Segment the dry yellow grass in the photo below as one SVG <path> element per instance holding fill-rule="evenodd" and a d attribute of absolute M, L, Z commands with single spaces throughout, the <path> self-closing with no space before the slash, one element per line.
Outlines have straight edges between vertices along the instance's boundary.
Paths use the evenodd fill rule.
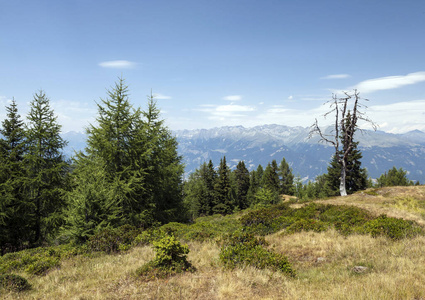
<path fill-rule="evenodd" d="M 218 262 L 219 246 L 213 242 L 189 242 L 190 253 L 188 258 L 198 270 L 194 273 L 180 274 L 169 279 L 144 282 L 135 277 L 134 272 L 138 267 L 153 258 L 154 254 L 150 247 L 139 247 L 121 255 L 100 256 L 95 258 L 75 257 L 62 263 L 61 269 L 53 270 L 43 277 L 35 276 L 28 279 L 34 289 L 24 293 L 12 293 L 1 295 L 5 299 L 179 299 L 425 299 L 425 237 L 419 237 L 397 241 L 360 235 L 341 236 L 334 229 L 323 233 L 305 232 L 288 235 L 277 233 L 266 237 L 274 251 L 286 254 L 297 272 L 297 278 L 289 278 L 277 272 L 248 267 L 232 270 L 223 270 Z M 323 201 L 327 203 L 354 205 L 367 209 L 377 214 L 385 213 L 398 217 L 404 217 L 424 222 L 421 212 L 421 204 L 414 206 L 397 202 L 401 199 L 413 199 L 420 202 L 424 201 L 425 187 L 410 187 L 408 188 L 388 188 L 379 190 L 374 194 L 361 193 L 343 198 L 335 198 Z M 368 267 L 364 273 L 355 273 L 352 268 L 358 265 Z"/>

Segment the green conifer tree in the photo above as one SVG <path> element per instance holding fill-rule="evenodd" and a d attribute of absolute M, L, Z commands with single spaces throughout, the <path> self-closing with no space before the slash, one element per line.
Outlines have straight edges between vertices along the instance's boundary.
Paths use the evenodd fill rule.
<path fill-rule="evenodd" d="M 147 225 L 153 223 L 153 216 L 154 204 L 150 202 L 146 189 L 144 179 L 147 172 L 146 168 L 150 147 L 147 135 L 148 130 L 142 120 L 142 113 L 139 108 L 134 109 L 128 99 L 128 88 L 121 77 L 113 88 L 107 92 L 107 98 L 102 100 L 98 104 L 98 114 L 95 124 L 91 124 L 87 129 L 87 146 L 85 150 L 87 158 L 99 162 L 105 173 L 108 191 L 103 194 L 107 195 L 100 209 L 108 211 L 108 215 L 102 216 L 107 219 L 99 220 L 105 226 L 119 226 L 124 224 L 141 225 Z M 82 172 L 75 174 L 84 178 L 86 169 L 82 168 Z M 77 166 L 85 162 L 85 158 L 80 154 L 79 158 L 84 158 L 81 162 L 77 160 Z M 90 187 L 75 187 L 84 190 Z M 85 185 L 84 180 L 79 180 L 80 184 Z"/>
<path fill-rule="evenodd" d="M 409 186 L 414 184 L 412 180 L 411 182 L 407 177 L 407 171 L 406 171 L 401 168 L 397 169 L 394 165 L 394 167 L 383 174 L 377 179 L 377 184 L 379 187 L 390 186 Z"/>
<path fill-rule="evenodd" d="M 263 170 L 263 169 L 260 163 L 256 170 L 252 170 L 250 173 L 250 183 L 247 195 L 247 201 L 249 205 L 250 206 L 256 203 L 256 200 L 255 196 L 258 190 L 260 189 L 262 180 Z"/>
<path fill-rule="evenodd" d="M 235 182 L 236 188 L 236 202 L 239 209 L 244 209 L 248 207 L 249 205 L 247 200 L 247 196 L 250 185 L 250 181 L 249 172 L 245 165 L 244 161 L 240 161 L 237 165 L 236 168 L 233 173 L 234 173 Z"/>
<path fill-rule="evenodd" d="M 279 172 L 278 172 L 280 179 L 280 192 L 281 194 L 292 195 L 294 194 L 294 177 L 292 173 L 292 169 L 290 168 L 288 163 L 286 162 L 285 158 L 283 158 L 279 166 Z"/>
<path fill-rule="evenodd" d="M 68 164 L 65 160 L 62 151 L 67 142 L 62 139 L 60 135 L 61 127 L 57 122 L 57 118 L 50 106 L 50 102 L 44 92 L 40 91 L 34 95 L 34 98 L 30 105 L 31 109 L 27 117 L 28 121 L 28 125 L 26 129 L 27 150 L 23 158 L 26 173 L 22 183 L 24 189 L 24 193 L 23 197 L 32 204 L 31 217 L 27 220 L 31 227 L 32 243 L 38 244 L 54 234 L 62 223 L 63 219 L 62 210 L 65 203 L 63 195 L 63 189 L 65 181 L 65 177 L 68 171 Z"/>
<path fill-rule="evenodd" d="M 16 250 L 24 247 L 24 243 L 29 240 L 27 222 L 31 209 L 31 205 L 23 196 L 21 192 L 22 180 L 24 176 L 24 171 L 23 158 L 25 151 L 25 140 L 24 123 L 19 114 L 15 100 L 13 99 L 10 105 L 6 107 L 7 117 L 2 123 L 0 145 L 0 238 L 1 252 L 10 251 Z"/>
<path fill-rule="evenodd" d="M 213 213 L 228 214 L 232 213 L 235 207 L 235 201 L 233 193 L 231 186 L 230 177 L 230 171 L 227 165 L 225 156 L 220 161 L 218 172 L 218 176 L 216 180 L 215 187 L 215 196 L 216 196 L 214 205 L 213 209 Z"/>
<path fill-rule="evenodd" d="M 346 140 L 341 137 L 341 142 L 343 146 L 343 150 L 341 151 L 337 155 L 333 155 L 330 165 L 328 167 L 328 172 L 326 176 L 326 187 L 329 193 L 329 196 L 335 196 L 339 194 L 340 188 L 340 181 L 342 164 L 341 159 L 344 158 L 346 171 L 345 187 L 348 195 L 357 191 L 366 189 L 368 185 L 367 172 L 365 168 L 361 168 L 361 162 L 362 154 L 358 147 L 358 142 L 351 141 L 350 146 L 346 144 Z M 350 112 L 349 111 L 345 122 L 347 130 L 346 131 L 348 135 L 352 136 L 355 133 L 350 131 L 356 128 L 349 125 L 352 120 Z M 342 151 L 346 153 L 345 157 L 342 155 Z"/>
<path fill-rule="evenodd" d="M 157 107 L 157 103 L 152 95 L 148 97 L 148 105 L 147 110 L 143 112 L 144 120 L 143 124 L 146 129 L 146 136 L 148 143 L 148 158 L 145 162 L 145 168 L 146 172 L 145 179 L 146 187 L 151 198 L 150 202 L 154 204 L 154 218 L 162 223 L 179 220 L 183 214 L 183 195 L 182 191 L 183 183 L 184 166 L 182 162 L 182 158 L 177 151 L 178 146 L 176 138 L 172 134 L 170 130 L 164 125 L 164 120 L 160 119 L 160 111 Z"/>
<path fill-rule="evenodd" d="M 263 175 L 262 180 L 262 187 L 276 193 L 279 193 L 280 189 L 280 182 L 278 172 L 278 168 L 276 160 L 273 160 L 272 163 L 269 163 L 266 168 Z"/>

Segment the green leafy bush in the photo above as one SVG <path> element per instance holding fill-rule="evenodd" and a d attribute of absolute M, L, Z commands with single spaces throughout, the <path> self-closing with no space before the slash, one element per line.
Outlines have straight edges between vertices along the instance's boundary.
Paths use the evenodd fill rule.
<path fill-rule="evenodd" d="M 252 234 L 240 232 L 232 234 L 225 238 L 219 257 L 224 266 L 231 269 L 241 266 L 248 265 L 256 268 L 263 269 L 267 268 L 284 273 L 290 276 L 295 276 L 295 272 L 285 256 L 268 250 L 263 247 L 267 244 L 264 238 L 257 238 Z"/>
<path fill-rule="evenodd" d="M 187 259 L 187 254 L 189 253 L 189 249 L 187 245 L 183 245 L 172 235 L 167 234 L 157 241 L 153 241 L 153 245 L 156 255 L 154 259 L 136 270 L 136 274 L 147 280 L 151 280 L 157 278 L 165 278 L 175 274 L 188 271 L 192 272 L 196 270 Z"/>
<path fill-rule="evenodd" d="M 0 288 L 4 289 L 8 291 L 19 292 L 31 289 L 31 286 L 26 279 L 18 275 L 12 274 L 0 274 Z"/>
<path fill-rule="evenodd" d="M 385 236 L 389 238 L 394 240 L 398 240 L 407 237 L 411 237 L 423 233 L 423 230 L 412 221 L 389 217 L 382 215 L 376 218 L 365 223 L 362 227 L 358 228 L 358 232 L 363 233 L 370 234 L 374 237 L 381 236 Z"/>

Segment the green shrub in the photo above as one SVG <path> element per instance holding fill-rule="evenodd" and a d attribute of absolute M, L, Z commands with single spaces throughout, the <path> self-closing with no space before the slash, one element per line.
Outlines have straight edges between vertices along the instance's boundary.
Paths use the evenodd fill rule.
<path fill-rule="evenodd" d="M 136 274 L 147 280 L 152 280 L 158 278 L 165 278 L 175 274 L 188 271 L 192 272 L 196 270 L 187 259 L 187 255 L 189 250 L 187 245 L 183 245 L 172 235 L 167 234 L 157 241 L 153 241 L 153 245 L 156 255 L 154 259 L 136 270 Z"/>
<path fill-rule="evenodd" d="M 301 219 L 296 221 L 292 224 L 286 229 L 285 233 L 289 234 L 297 232 L 306 231 L 322 232 L 327 230 L 329 226 L 329 224 L 321 221 L 320 220 L 308 219 Z"/>
<path fill-rule="evenodd" d="M 245 230 L 251 233 L 259 235 L 265 235 L 273 233 L 285 228 L 295 222 L 295 219 L 291 216 L 295 210 L 292 209 L 285 203 L 266 208 L 260 209 L 250 212 L 242 217 L 240 220 L 241 224 L 245 227 Z"/>
<path fill-rule="evenodd" d="M 0 288 L 4 289 L 8 291 L 19 292 L 31 289 L 31 286 L 26 279 L 18 275 L 12 274 L 0 274 Z"/>
<path fill-rule="evenodd" d="M 311 203 L 298 209 L 294 210 L 293 217 L 299 219 L 318 219 L 320 215 L 321 214 L 328 209 L 328 205 L 319 204 L 315 203 Z"/>
<path fill-rule="evenodd" d="M 220 260 L 226 268 L 232 269 L 241 266 L 248 265 L 259 269 L 263 269 L 267 268 L 284 273 L 290 276 L 295 276 L 295 272 L 292 268 L 289 262 L 285 256 L 281 254 L 275 253 L 264 248 L 266 242 L 263 238 L 257 239 L 252 234 L 237 232 L 226 238 L 220 252 Z"/>
<path fill-rule="evenodd" d="M 44 257 L 36 260 L 26 266 L 25 271 L 26 272 L 30 274 L 37 275 L 42 275 L 46 274 L 47 271 L 53 268 L 61 266 L 60 265 L 60 259 L 56 257 Z"/>
<path fill-rule="evenodd" d="M 286 204 L 281 204 L 266 208 L 264 208 L 252 211 L 241 217 L 240 221 L 243 226 L 253 226 L 261 224 L 268 225 L 272 222 L 272 220 L 278 217 L 283 216 L 287 216 L 291 214 L 293 210 Z"/>
<path fill-rule="evenodd" d="M 333 224 L 336 230 L 340 233 L 344 235 L 351 234 L 356 227 L 362 225 L 368 221 L 373 217 L 369 214 L 366 210 L 352 206 L 338 205 L 327 205 L 327 209 L 319 215 L 319 220 Z"/>
<path fill-rule="evenodd" d="M 407 237 L 411 237 L 423 233 L 422 229 L 418 226 L 412 221 L 389 217 L 385 215 L 378 216 L 379 217 L 369 221 L 362 226 L 363 227 L 358 228 L 358 232 L 363 233 L 370 234 L 374 237 L 381 236 L 385 236 L 393 240 L 398 240 Z"/>

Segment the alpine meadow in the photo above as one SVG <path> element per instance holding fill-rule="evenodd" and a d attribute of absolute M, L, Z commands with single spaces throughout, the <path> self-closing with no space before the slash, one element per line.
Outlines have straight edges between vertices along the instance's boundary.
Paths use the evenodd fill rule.
<path fill-rule="evenodd" d="M 424 299 L 425 263 L 422 250 L 425 245 L 425 188 L 417 181 L 410 180 L 406 171 L 395 166 L 373 180 L 362 165 L 362 153 L 355 138 L 357 112 L 348 110 L 348 103 L 359 100 L 357 90 L 343 98 L 333 97 L 337 116 L 333 141 L 315 124 L 311 131 L 335 146 L 335 152 L 328 163 L 327 172 L 305 183 L 295 174 L 284 156 L 250 170 L 242 159 L 231 169 L 224 155 L 215 167 L 213 160 L 205 161 L 185 179 L 184 158 L 179 154 L 177 139 L 165 124 L 154 96 L 148 95 L 145 108 L 132 105 L 129 89 L 122 77 L 97 103 L 96 121 L 86 128 L 86 147 L 69 158 L 62 153 L 68 142 L 61 137 L 61 127 L 45 91 L 36 92 L 25 120 L 20 116 L 17 104 L 14 100 L 6 107 L 7 117 L 1 122 L 0 223 L 0 294 L 3 299 L 296 299 Z"/>

